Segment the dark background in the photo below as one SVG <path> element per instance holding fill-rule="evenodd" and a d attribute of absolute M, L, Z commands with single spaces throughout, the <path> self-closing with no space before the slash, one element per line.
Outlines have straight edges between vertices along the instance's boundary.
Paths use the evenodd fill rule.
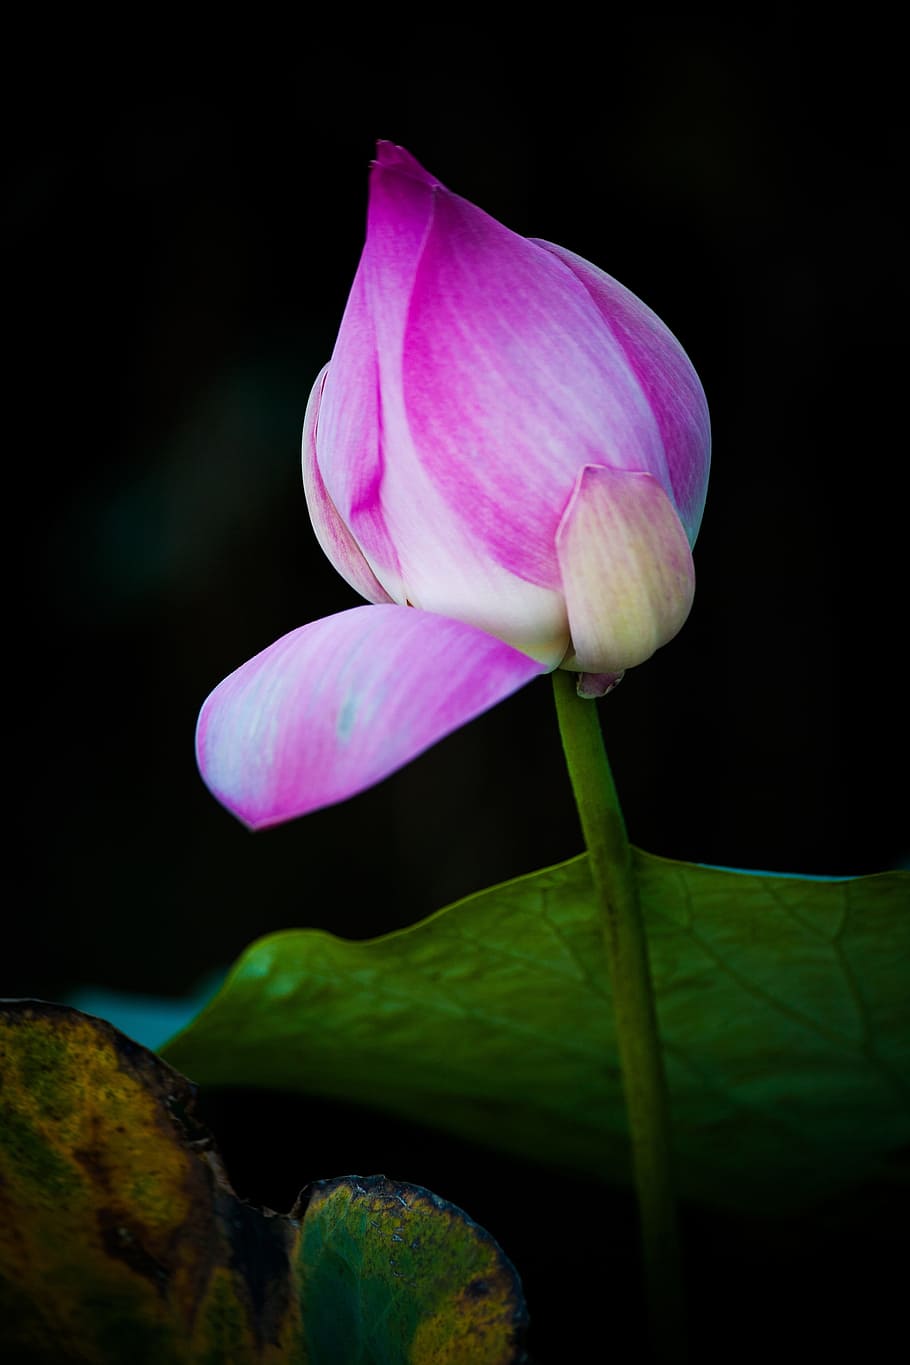
<path fill-rule="evenodd" d="M 309 527 L 299 474 L 299 435 L 309 389 L 332 346 L 362 243 L 369 159 L 377 136 L 402 143 L 445 183 L 522 233 L 563 243 L 618 277 L 660 314 L 688 350 L 709 395 L 715 459 L 696 563 L 699 579 L 694 612 L 679 638 L 625 680 L 599 710 L 633 841 L 665 856 L 753 868 L 849 875 L 905 865 L 910 849 L 904 796 L 906 561 L 906 285 L 899 43 L 871 26 L 817 29 L 783 8 L 723 23 L 697 14 L 625 18 L 592 33 L 567 15 L 498 40 L 484 22 L 320 24 L 296 34 L 212 31 L 210 45 L 187 53 L 181 31 L 58 35 L 52 54 L 40 35 L 11 48 L 8 90 L 7 340 L 13 361 L 7 451 L 8 751 L 14 819 L 2 993 L 60 999 L 80 984 L 179 996 L 269 930 L 315 925 L 360 938 L 410 923 L 460 895 L 575 854 L 581 843 L 559 749 L 548 680 L 540 680 L 366 794 L 282 828 L 252 836 L 213 801 L 195 771 L 192 736 L 200 702 L 225 674 L 285 631 L 357 601 L 322 556 Z M 288 1208 L 295 1192 L 289 1175 L 257 1184 L 258 1147 L 234 1143 L 243 1192 Z M 351 1166 L 385 1169 L 382 1145 Z M 425 1167 L 389 1173 L 433 1182 Z M 440 1193 L 469 1198 L 454 1176 Z"/>

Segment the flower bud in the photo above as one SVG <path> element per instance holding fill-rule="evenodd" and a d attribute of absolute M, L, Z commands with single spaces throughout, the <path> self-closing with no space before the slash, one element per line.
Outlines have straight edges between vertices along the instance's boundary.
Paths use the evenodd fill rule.
<path fill-rule="evenodd" d="M 316 534 L 336 568 L 369 601 L 408 604 L 478 626 L 551 667 L 613 675 L 646 659 L 677 632 L 690 610 L 695 581 L 690 550 L 702 515 L 709 467 L 709 419 L 701 384 L 683 349 L 661 321 L 629 291 L 594 266 L 561 247 L 521 237 L 439 184 L 404 149 L 380 142 L 372 169 L 366 241 L 330 363 L 315 382 L 306 422 L 303 455 L 305 489 Z"/>
<path fill-rule="evenodd" d="M 371 176 L 367 238 L 330 362 L 315 381 L 304 423 L 302 475 L 317 539 L 338 571 L 372 606 L 352 609 L 294 630 L 229 675 L 206 700 L 197 726 L 197 757 L 203 777 L 218 799 L 254 829 L 351 797 L 543 672 L 562 667 L 578 672 L 581 696 L 601 696 L 678 631 L 690 609 L 695 582 L 691 554 L 705 499 L 710 445 L 708 413 L 700 383 L 684 351 L 662 322 L 621 284 L 562 247 L 520 237 L 438 183 L 404 149 L 380 142 Z"/>

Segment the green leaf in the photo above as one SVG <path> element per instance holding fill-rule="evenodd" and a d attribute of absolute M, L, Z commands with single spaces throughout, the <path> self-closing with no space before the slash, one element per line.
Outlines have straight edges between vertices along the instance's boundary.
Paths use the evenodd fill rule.
<path fill-rule="evenodd" d="M 164 1051 L 174 1063 L 206 1085 L 268 1086 L 360 1103 L 536 1159 L 624 1182 L 629 1180 L 626 1132 L 607 978 L 585 856 L 472 896 L 407 930 L 366 942 L 342 940 L 319 930 L 286 931 L 264 938 L 243 953 L 214 1000 Z M 731 872 L 635 853 L 671 1096 L 677 1178 L 683 1196 L 745 1211 L 782 1212 L 874 1174 L 892 1150 L 910 1140 L 910 874 L 899 872 L 837 882 Z"/>
<path fill-rule="evenodd" d="M 185 1077 L 107 1024 L 68 1007 L 29 1001 L 0 1003 L 0 1083 L 4 1103 L 0 1131 L 0 1357 L 26 1365 L 123 1365 L 427 1365 L 518 1365 L 526 1314 L 517 1275 L 494 1241 L 461 1211 L 419 1187 L 375 1177 L 321 1181 L 309 1187 L 288 1217 L 258 1209 L 238 1199 L 228 1183 L 210 1135 L 192 1117 L 195 1090 Z"/>

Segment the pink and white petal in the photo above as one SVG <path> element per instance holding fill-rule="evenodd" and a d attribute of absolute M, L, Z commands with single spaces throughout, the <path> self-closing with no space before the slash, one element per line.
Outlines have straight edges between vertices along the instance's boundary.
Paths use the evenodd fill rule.
<path fill-rule="evenodd" d="M 405 436 L 385 465 L 381 495 L 384 519 L 396 546 L 404 598 L 415 607 L 468 622 L 555 668 L 568 646 L 568 628 L 554 546 L 550 587 L 528 581 L 500 563 L 486 542 L 453 513 Z"/>
<path fill-rule="evenodd" d="M 565 654 L 569 636 L 555 547 L 551 547 L 552 567 L 547 585 L 530 581 L 501 563 L 482 536 L 453 511 L 421 462 L 406 430 L 402 431 L 392 456 L 385 460 L 380 499 L 384 523 L 395 545 L 399 568 L 402 598 L 415 607 L 466 622 L 499 638 L 553 668 Z"/>
<path fill-rule="evenodd" d="M 586 289 L 622 349 L 656 417 L 665 456 L 665 466 L 640 465 L 661 479 L 664 468 L 668 476 L 667 491 L 672 494 L 691 545 L 695 540 L 703 512 L 710 464 L 711 434 L 707 401 L 697 374 L 681 344 L 660 318 L 628 289 L 587 260 L 560 246 L 541 240 L 536 244 L 564 263 Z"/>
<path fill-rule="evenodd" d="M 380 159 L 372 170 L 368 240 L 327 376 L 316 426 L 313 459 L 329 498 L 378 581 L 392 599 L 474 624 L 554 668 L 566 651 L 568 632 L 554 549 L 548 584 L 531 583 L 500 565 L 464 518 L 454 512 L 418 458 L 405 415 L 400 367 L 401 348 L 415 269 L 434 204 L 433 183 L 424 172 L 400 165 L 390 151 L 388 165 Z M 329 553 L 337 565 L 341 548 Z"/>
<path fill-rule="evenodd" d="M 379 493 L 384 471 L 380 432 L 386 416 L 380 409 L 380 389 L 386 401 L 386 391 L 401 404 L 400 356 L 401 338 L 427 224 L 432 214 L 436 183 L 406 150 L 387 142 L 380 142 L 371 169 L 366 241 L 339 329 L 323 402 L 318 448 L 320 468 L 327 488 L 338 509 L 369 557 L 373 551 L 362 536 L 374 514 L 382 523 Z"/>
<path fill-rule="evenodd" d="M 310 396 L 304 420 L 302 443 L 302 467 L 304 490 L 311 521 L 319 544 L 339 574 L 362 596 L 372 603 L 391 602 L 391 598 L 376 578 L 326 490 L 316 458 L 316 435 L 321 398 L 329 366 L 325 365 L 317 378 Z"/>
<path fill-rule="evenodd" d="M 401 355 L 415 273 L 442 189 L 421 169 L 407 174 L 394 162 L 374 165 L 371 175 L 369 231 L 363 266 L 366 293 L 376 336 L 380 380 L 382 447 L 382 479 L 378 494 L 383 521 L 394 544 L 399 563 L 403 598 L 417 607 L 468 622 L 555 668 L 569 643 L 554 546 L 550 545 L 547 578 L 539 574 L 533 582 L 498 559 L 467 510 L 452 507 L 415 446 L 405 408 L 401 369 Z M 569 479 L 559 501 L 562 508 L 572 487 Z M 322 467 L 321 443 L 316 441 Z"/>
<path fill-rule="evenodd" d="M 580 467 L 586 463 L 660 471 L 664 454 L 655 418 L 624 351 L 604 321 L 586 286 L 549 252 L 514 233 L 466 201 L 442 189 L 432 192 L 433 201 L 411 294 L 401 352 L 404 417 L 392 413 L 386 428 L 387 449 L 407 430 L 428 473 L 453 511 L 506 568 L 542 586 L 555 585 L 555 531 Z M 395 355 L 396 339 L 388 336 L 389 355 Z"/>
<path fill-rule="evenodd" d="M 581 471 L 556 537 L 573 650 L 562 666 L 582 673 L 615 674 L 644 661 L 678 632 L 690 611 L 694 593 L 694 567 L 684 528 L 666 492 L 652 475 L 590 466 Z"/>
<path fill-rule="evenodd" d="M 304 626 L 283 637 L 227 677 L 204 702 L 197 727 L 196 750 L 201 775 L 216 798 L 252 829 L 267 827 L 341 801 L 377 783 L 449 733 L 513 693 L 543 671 L 538 663 L 494 638 L 460 622 L 428 613 L 390 605 L 358 607 Z"/>
<path fill-rule="evenodd" d="M 397 554 L 384 517 L 380 494 L 383 476 L 376 347 L 371 317 L 366 305 L 364 264 L 361 260 L 349 296 L 322 392 L 315 435 L 315 451 L 321 476 L 328 495 L 385 591 L 394 601 L 404 602 Z"/>
<path fill-rule="evenodd" d="M 409 167 L 378 160 L 371 165 L 366 240 L 361 263 L 365 288 L 364 298 L 369 310 L 380 367 L 380 381 L 385 399 L 387 386 L 390 392 L 401 388 L 400 368 L 403 337 L 416 277 L 428 232 L 435 213 L 439 195 L 446 192 L 425 173 L 415 175 Z"/>

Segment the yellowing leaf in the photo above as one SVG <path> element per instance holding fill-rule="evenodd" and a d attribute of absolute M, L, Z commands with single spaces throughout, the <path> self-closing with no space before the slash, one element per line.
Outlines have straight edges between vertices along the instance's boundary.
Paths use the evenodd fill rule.
<path fill-rule="evenodd" d="M 239 1201 L 225 1178 L 211 1138 L 193 1119 L 194 1088 L 182 1075 L 106 1023 L 64 1006 L 13 1000 L 0 1006 L 0 1359 L 25 1365 L 285 1365 L 423 1365 L 433 1359 L 457 1365 L 519 1365 L 525 1314 L 518 1277 L 494 1241 L 460 1210 L 418 1187 L 374 1177 L 317 1182 L 288 1217 Z"/>

